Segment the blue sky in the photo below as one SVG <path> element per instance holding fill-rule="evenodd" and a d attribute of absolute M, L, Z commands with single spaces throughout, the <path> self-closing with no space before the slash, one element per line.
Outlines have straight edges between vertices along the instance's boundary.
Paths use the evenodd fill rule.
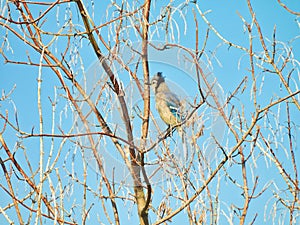
<path fill-rule="evenodd" d="M 0 62 L 0 89 L 2 93 L 7 93 L 15 86 L 13 93 L 9 98 L 4 101 L 0 102 L 0 112 L 4 115 L 7 109 L 9 117 L 14 123 L 15 107 L 17 111 L 18 122 L 22 131 L 38 133 L 37 86 L 37 79 L 39 72 L 39 67 L 32 67 L 24 65 L 5 64 L 2 56 Z M 219 85 L 220 100 L 224 101 L 235 89 L 246 75 L 251 83 L 251 75 L 249 71 L 249 57 L 245 52 L 225 44 L 211 30 L 205 53 L 202 59 L 205 66 L 210 63 L 207 71 L 212 73 L 210 79 L 216 78 Z M 300 18 L 289 13 L 274 0 L 253 0 L 252 4 L 255 14 L 260 25 L 268 47 L 272 46 L 273 31 L 276 24 L 276 36 L 278 52 L 283 52 L 283 43 L 292 48 L 294 59 L 299 60 L 300 56 Z M 248 34 L 239 15 L 251 24 L 251 17 L 245 1 L 235 0 L 230 1 L 212 0 L 198 0 L 197 4 L 214 28 L 226 39 L 235 44 L 249 47 Z M 150 73 L 163 72 L 167 80 L 177 93 L 191 101 L 197 93 L 192 66 L 188 63 L 184 64 L 184 53 L 174 53 L 166 51 L 160 54 L 156 51 L 150 52 Z M 72 112 L 72 107 L 64 97 L 65 94 L 53 72 L 48 68 L 42 68 L 42 99 L 44 122 L 44 133 L 50 133 L 53 126 L 51 102 L 57 97 L 56 113 L 54 117 L 54 131 L 59 134 L 59 127 L 68 132 L 76 118 Z M 269 189 L 259 198 L 251 202 L 246 223 L 249 223 L 257 212 L 265 212 L 269 214 L 275 201 L 273 197 L 277 189 L 281 190 L 287 187 L 276 168 L 268 158 L 257 153 L 249 164 L 249 180 L 253 181 L 253 177 L 259 174 L 259 181 L 258 190 L 270 185 Z M 207 26 L 200 16 L 194 4 L 185 7 L 176 1 L 172 5 L 182 10 L 174 13 L 173 25 L 174 31 L 174 39 L 168 37 L 170 43 L 179 43 L 190 49 L 194 49 L 195 41 L 195 23 L 192 9 L 196 12 L 199 25 L 199 42 L 201 47 L 205 37 Z M 73 174 L 72 170 L 81 171 L 84 164 L 82 151 L 73 141 L 67 141 L 62 149 L 61 156 L 56 165 L 59 171 L 63 174 L 68 191 L 65 203 L 68 209 L 73 203 L 75 212 L 80 214 L 81 210 L 79 206 L 81 202 L 82 187 L 76 184 L 68 185 L 68 171 Z M 74 72 L 80 80 L 84 71 L 91 77 L 94 73 L 92 67 L 98 62 L 91 46 L 86 39 L 75 37 L 70 46 L 70 52 L 68 60 Z M 220 187 L 215 179 L 210 185 L 213 195 L 218 193 L 219 205 L 215 204 L 220 213 L 219 224 L 226 224 L 228 219 L 222 214 L 230 215 L 233 204 L 242 207 L 241 191 L 220 173 Z M 272 97 L 284 97 L 287 93 L 278 82 L 278 78 L 274 75 L 264 72 L 256 65 L 256 75 L 258 81 L 264 81 L 258 99 L 262 107 L 267 105 Z M 16 61 L 26 61 L 29 54 L 33 62 L 39 62 L 40 56 L 9 32 L 9 45 L 12 50 L 6 46 L 2 49 L 9 59 Z M 206 133 L 205 139 L 210 132 L 220 132 L 219 139 L 230 149 L 236 142 L 230 138 L 226 140 L 226 131 L 224 123 L 213 125 L 214 113 L 203 106 L 198 112 L 198 115 L 204 114 L 205 123 L 211 128 Z M 245 107 L 245 117 L 249 122 L 254 111 L 249 86 L 245 92 L 232 101 L 236 108 Z M 119 168 L 124 168 L 120 157 L 111 143 L 108 141 L 100 144 L 100 149 L 104 149 L 103 155 L 106 166 L 122 164 Z M 22 140 L 34 168 L 38 169 L 39 155 L 39 139 L 31 139 Z M 124 225 L 128 221 L 133 224 L 138 224 L 135 208 L 129 201 L 120 202 L 120 215 Z M 96 22 L 100 23 L 107 20 L 105 10 L 110 1 L 94 2 L 95 15 L 91 4 L 86 6 Z M 280 131 L 286 124 L 286 114 L 283 105 L 279 121 L 264 119 L 259 125 L 268 132 L 264 125 L 273 126 L 277 132 L 276 138 L 280 138 Z M 49 19 L 44 28 L 55 31 L 67 21 L 68 7 L 63 5 L 59 9 L 59 23 L 54 20 Z M 299 127 L 300 122 L 299 111 L 292 105 L 291 116 L 293 124 L 298 128 L 295 132 L 295 149 L 296 159 L 299 159 Z M 213 168 L 223 154 L 209 151 L 209 141 L 202 138 L 199 143 L 207 157 L 211 157 L 210 162 Z M 117 112 L 117 103 L 115 111 L 107 108 L 105 103 L 99 101 L 99 107 L 113 128 L 121 118 L 109 111 Z M 291 168 L 286 164 L 290 162 L 284 150 L 289 145 L 285 136 L 280 139 L 273 139 L 279 141 L 278 154 L 282 156 L 282 161 L 291 172 Z M 101 179 L 93 170 L 93 161 L 87 161 L 90 166 L 87 183 L 96 190 Z M 12 150 L 17 142 L 21 141 L 14 130 L 7 128 L 3 136 Z M 109 224 L 104 218 L 103 210 L 98 210 L 94 206 L 91 211 L 89 224 L 95 224 L 99 217 L 104 224 Z M 158 16 L 166 1 L 153 1 L 150 17 L 151 22 Z M 239 165 L 228 163 L 226 167 L 231 176 L 239 182 L 241 177 Z M 45 139 L 45 147 L 46 157 L 52 149 L 59 149 L 61 140 Z M 120 81 L 127 87 L 129 92 L 136 92 L 131 87 L 130 78 L 126 72 L 117 70 Z M 82 22 L 72 2 L 70 9 L 72 13 L 73 22 L 78 30 L 82 30 Z M 50 47 L 59 57 L 60 50 L 64 49 L 66 38 L 60 38 Z M 163 28 L 158 32 L 152 29 L 154 43 L 164 43 L 166 37 L 162 34 Z M 295 63 L 295 79 L 291 86 L 294 91 L 299 89 L 299 64 Z M 300 5 L 298 1 L 293 0 L 284 2 L 287 6 L 295 11 L 300 13 Z M 254 29 L 254 52 L 258 53 L 262 51 L 256 29 Z M 172 224 L 182 224 L 186 222 L 185 211 L 175 217 Z M 259 213 L 254 224 L 270 224 L 271 218 L 265 221 L 263 213 Z M 105 28 L 100 30 L 105 40 L 113 42 L 113 35 L 109 33 L 109 29 Z M 140 134 L 139 119 L 135 114 L 134 121 L 134 130 L 136 137 Z M 129 31 L 129 40 L 138 44 L 139 40 L 134 32 Z M 164 196 L 159 193 L 155 192 L 153 200 L 156 206 Z M 25 163 L 24 152 L 18 149 L 16 155 L 19 161 Z M 140 97 L 132 99 L 131 107 L 141 104 Z M 151 123 L 151 137 L 157 135 L 157 131 Z M 4 40 L 5 30 L 1 27 L 0 32 L 2 45 Z M 57 11 L 55 10 L 49 14 L 48 18 L 56 18 Z M 152 110 L 156 119 L 158 117 L 152 101 Z M 87 197 L 89 201 L 94 201 L 94 196 L 90 193 Z M 158 119 L 159 126 L 163 130 L 166 126 Z M 171 140 L 167 140 L 174 149 L 178 149 Z M 155 160 L 155 155 L 151 152 L 148 159 Z M 288 221 L 288 216 L 282 217 L 282 224 Z M 37 16 L 40 9 L 34 7 L 33 11 Z M 280 220 L 280 213 L 285 214 L 284 210 L 278 213 L 276 220 Z M 249 153 L 250 145 L 246 144 L 245 152 Z M 10 200 L 7 195 L 2 194 L 6 202 Z M 103 46 L 99 40 L 101 51 L 106 52 Z M 151 222 L 155 220 L 154 214 L 150 214 Z M 0 214 L 0 223 L 6 220 Z M 113 13 L 115 8 L 111 7 L 108 12 Z M 142 73 L 140 68 L 138 74 L 142 80 Z M 50 41 L 51 37 L 45 36 L 46 41 Z M 10 210 L 9 216 L 16 219 Z M 234 219 L 233 224 L 239 224 L 238 220 Z M 206 199 L 205 193 L 199 199 Z M 0 120 L 0 130 L 4 121 Z M 99 131 L 98 126 L 91 129 Z M 157 152 L 164 151 L 158 147 Z M 52 177 L 54 183 L 58 178 Z M 124 51 L 125 59 L 129 60 Z M 101 75 L 96 74 L 96 80 Z M 71 133 L 77 133 L 75 128 Z M 93 84 L 94 80 L 87 80 Z M 16 185 L 20 181 L 14 180 Z M 83 175 L 77 174 L 80 179 Z M 1 178 L 1 183 L 6 182 Z M 20 192 L 25 191 L 20 187 Z M 49 191 L 46 186 L 44 191 Z M 74 89 L 74 95 L 78 94 Z M 122 133 L 121 127 L 118 132 Z M 111 157 L 108 161 L 106 157 Z M 99 202 L 97 207 L 101 207 Z"/>

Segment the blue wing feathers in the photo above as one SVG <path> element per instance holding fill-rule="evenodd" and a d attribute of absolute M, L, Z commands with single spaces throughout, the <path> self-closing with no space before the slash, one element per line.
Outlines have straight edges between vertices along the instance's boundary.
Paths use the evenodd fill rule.
<path fill-rule="evenodd" d="M 175 116 L 178 121 L 181 121 L 182 118 L 181 117 L 180 108 L 179 107 L 175 107 L 171 104 L 168 104 L 168 107 L 173 115 Z"/>

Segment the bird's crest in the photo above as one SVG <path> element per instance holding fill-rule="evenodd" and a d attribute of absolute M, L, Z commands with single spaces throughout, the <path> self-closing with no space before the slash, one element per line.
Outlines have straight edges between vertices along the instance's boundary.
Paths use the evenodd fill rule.
<path fill-rule="evenodd" d="M 161 81 L 158 83 L 163 82 L 165 81 L 165 78 L 162 74 L 162 72 L 157 72 L 156 76 L 155 76 L 157 81 Z"/>

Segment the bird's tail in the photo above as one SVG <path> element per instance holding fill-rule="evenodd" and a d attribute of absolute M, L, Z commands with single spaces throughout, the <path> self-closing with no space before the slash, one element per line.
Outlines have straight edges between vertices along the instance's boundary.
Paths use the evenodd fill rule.
<path fill-rule="evenodd" d="M 186 163 L 187 161 L 189 156 L 188 151 L 187 141 L 186 138 L 186 134 L 182 126 L 178 126 L 180 127 L 177 127 L 177 131 L 179 135 L 181 138 L 182 142 L 183 152 L 185 160 Z"/>

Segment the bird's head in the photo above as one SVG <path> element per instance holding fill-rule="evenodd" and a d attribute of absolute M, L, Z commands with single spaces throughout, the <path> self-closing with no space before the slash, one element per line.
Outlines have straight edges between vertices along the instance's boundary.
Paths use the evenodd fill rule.
<path fill-rule="evenodd" d="M 165 82 L 165 78 L 162 76 L 162 72 L 156 72 L 158 73 L 154 76 L 153 77 L 151 80 L 150 84 L 151 86 L 154 90 L 155 91 L 156 91 L 160 84 Z"/>

